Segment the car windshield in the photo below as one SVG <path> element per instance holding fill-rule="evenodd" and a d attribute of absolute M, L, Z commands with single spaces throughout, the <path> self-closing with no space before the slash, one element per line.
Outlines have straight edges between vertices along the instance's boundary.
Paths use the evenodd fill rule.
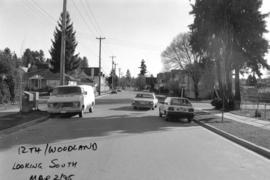
<path fill-rule="evenodd" d="M 138 94 L 137 93 L 136 98 L 146 98 L 153 99 L 154 98 L 153 94 Z"/>
<path fill-rule="evenodd" d="M 174 98 L 171 100 L 171 105 L 176 105 L 187 106 L 191 106 L 191 104 L 188 100 L 184 99 L 180 99 Z"/>
<path fill-rule="evenodd" d="M 61 95 L 74 94 L 78 95 L 82 93 L 81 88 L 79 87 L 73 86 L 69 86 L 71 87 L 58 87 L 53 90 L 52 95 Z"/>

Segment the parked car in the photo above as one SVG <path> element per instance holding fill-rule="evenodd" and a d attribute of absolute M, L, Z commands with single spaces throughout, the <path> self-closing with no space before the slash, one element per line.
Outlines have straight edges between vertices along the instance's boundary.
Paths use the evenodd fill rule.
<path fill-rule="evenodd" d="M 93 87 L 87 85 L 69 86 L 65 86 L 67 85 L 63 86 L 59 86 L 53 89 L 52 93 L 49 98 L 48 103 L 48 112 L 51 114 L 70 114 L 74 115 L 78 113 L 79 117 L 82 117 L 84 112 L 87 111 L 91 112 L 93 111 L 93 107 L 95 103 L 95 98 L 94 91 Z"/>
<path fill-rule="evenodd" d="M 191 103 L 187 98 L 175 97 L 167 97 L 164 102 L 159 106 L 159 115 L 160 117 L 165 116 L 166 120 L 168 120 L 172 117 L 179 118 L 187 118 L 189 123 L 190 122 L 191 122 L 194 116 L 194 109 Z"/>
<path fill-rule="evenodd" d="M 157 100 L 158 98 L 158 103 L 162 104 L 162 102 L 163 104 L 166 98 L 166 96 L 164 95 L 156 95 Z"/>
<path fill-rule="evenodd" d="M 111 94 L 117 94 L 117 90 L 115 89 L 114 88 L 111 92 Z"/>
<path fill-rule="evenodd" d="M 158 101 L 154 93 L 151 93 L 143 92 L 141 93 L 137 93 L 135 97 L 132 102 L 132 105 L 134 109 L 141 108 L 148 108 L 154 110 L 157 106 Z"/>

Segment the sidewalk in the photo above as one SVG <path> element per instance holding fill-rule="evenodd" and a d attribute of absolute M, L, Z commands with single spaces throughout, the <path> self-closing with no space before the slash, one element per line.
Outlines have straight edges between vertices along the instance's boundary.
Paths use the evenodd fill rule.
<path fill-rule="evenodd" d="M 238 122 L 247 124 L 261 128 L 265 129 L 270 130 L 270 121 L 261 120 L 254 118 L 246 117 L 237 115 L 227 112 L 225 113 L 224 114 L 224 118 L 230 119 Z M 222 116 L 221 112 L 220 114 L 216 114 L 215 116 L 220 117 Z"/>
<path fill-rule="evenodd" d="M 222 121 L 222 113 L 219 111 L 214 109 L 207 105 L 208 107 L 204 109 L 199 107 L 194 109 L 198 110 L 195 116 L 194 121 L 200 125 L 238 144 L 267 158 L 270 159 L 270 121 L 261 120 L 254 118 L 246 117 L 238 115 L 233 114 L 229 112 L 225 112 Z"/>

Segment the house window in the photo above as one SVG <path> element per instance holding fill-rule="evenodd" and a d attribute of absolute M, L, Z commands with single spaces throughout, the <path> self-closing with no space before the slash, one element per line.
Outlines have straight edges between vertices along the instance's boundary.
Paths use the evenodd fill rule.
<path fill-rule="evenodd" d="M 46 80 L 45 79 L 41 79 L 41 87 L 39 88 L 45 88 L 46 86 Z"/>

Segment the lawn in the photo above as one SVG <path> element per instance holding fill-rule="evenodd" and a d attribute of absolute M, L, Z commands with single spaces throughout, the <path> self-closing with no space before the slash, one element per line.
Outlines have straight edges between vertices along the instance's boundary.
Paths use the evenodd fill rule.
<path fill-rule="evenodd" d="M 0 130 L 6 129 L 12 127 L 25 123 L 32 121 L 38 118 L 44 117 L 48 115 L 48 113 L 43 111 L 34 111 L 32 112 L 27 113 L 15 112 L 7 112 L 9 113 L 4 112 L 0 112 Z"/>
<path fill-rule="evenodd" d="M 246 124 L 238 122 L 228 119 L 224 119 L 223 123 L 222 121 L 221 123 L 221 118 L 216 117 L 212 114 L 208 113 L 209 114 L 202 114 L 197 116 L 196 119 L 197 119 L 202 122 L 210 125 L 216 128 L 224 131 L 233 135 L 260 146 L 270 149 L 270 130 L 265 129 Z"/>
<path fill-rule="evenodd" d="M 238 110 L 230 111 L 230 113 L 242 116 L 250 117 L 260 119 L 258 120 L 263 120 L 270 121 L 270 109 L 260 109 L 256 110 L 256 108 L 254 109 L 246 109 Z"/>

